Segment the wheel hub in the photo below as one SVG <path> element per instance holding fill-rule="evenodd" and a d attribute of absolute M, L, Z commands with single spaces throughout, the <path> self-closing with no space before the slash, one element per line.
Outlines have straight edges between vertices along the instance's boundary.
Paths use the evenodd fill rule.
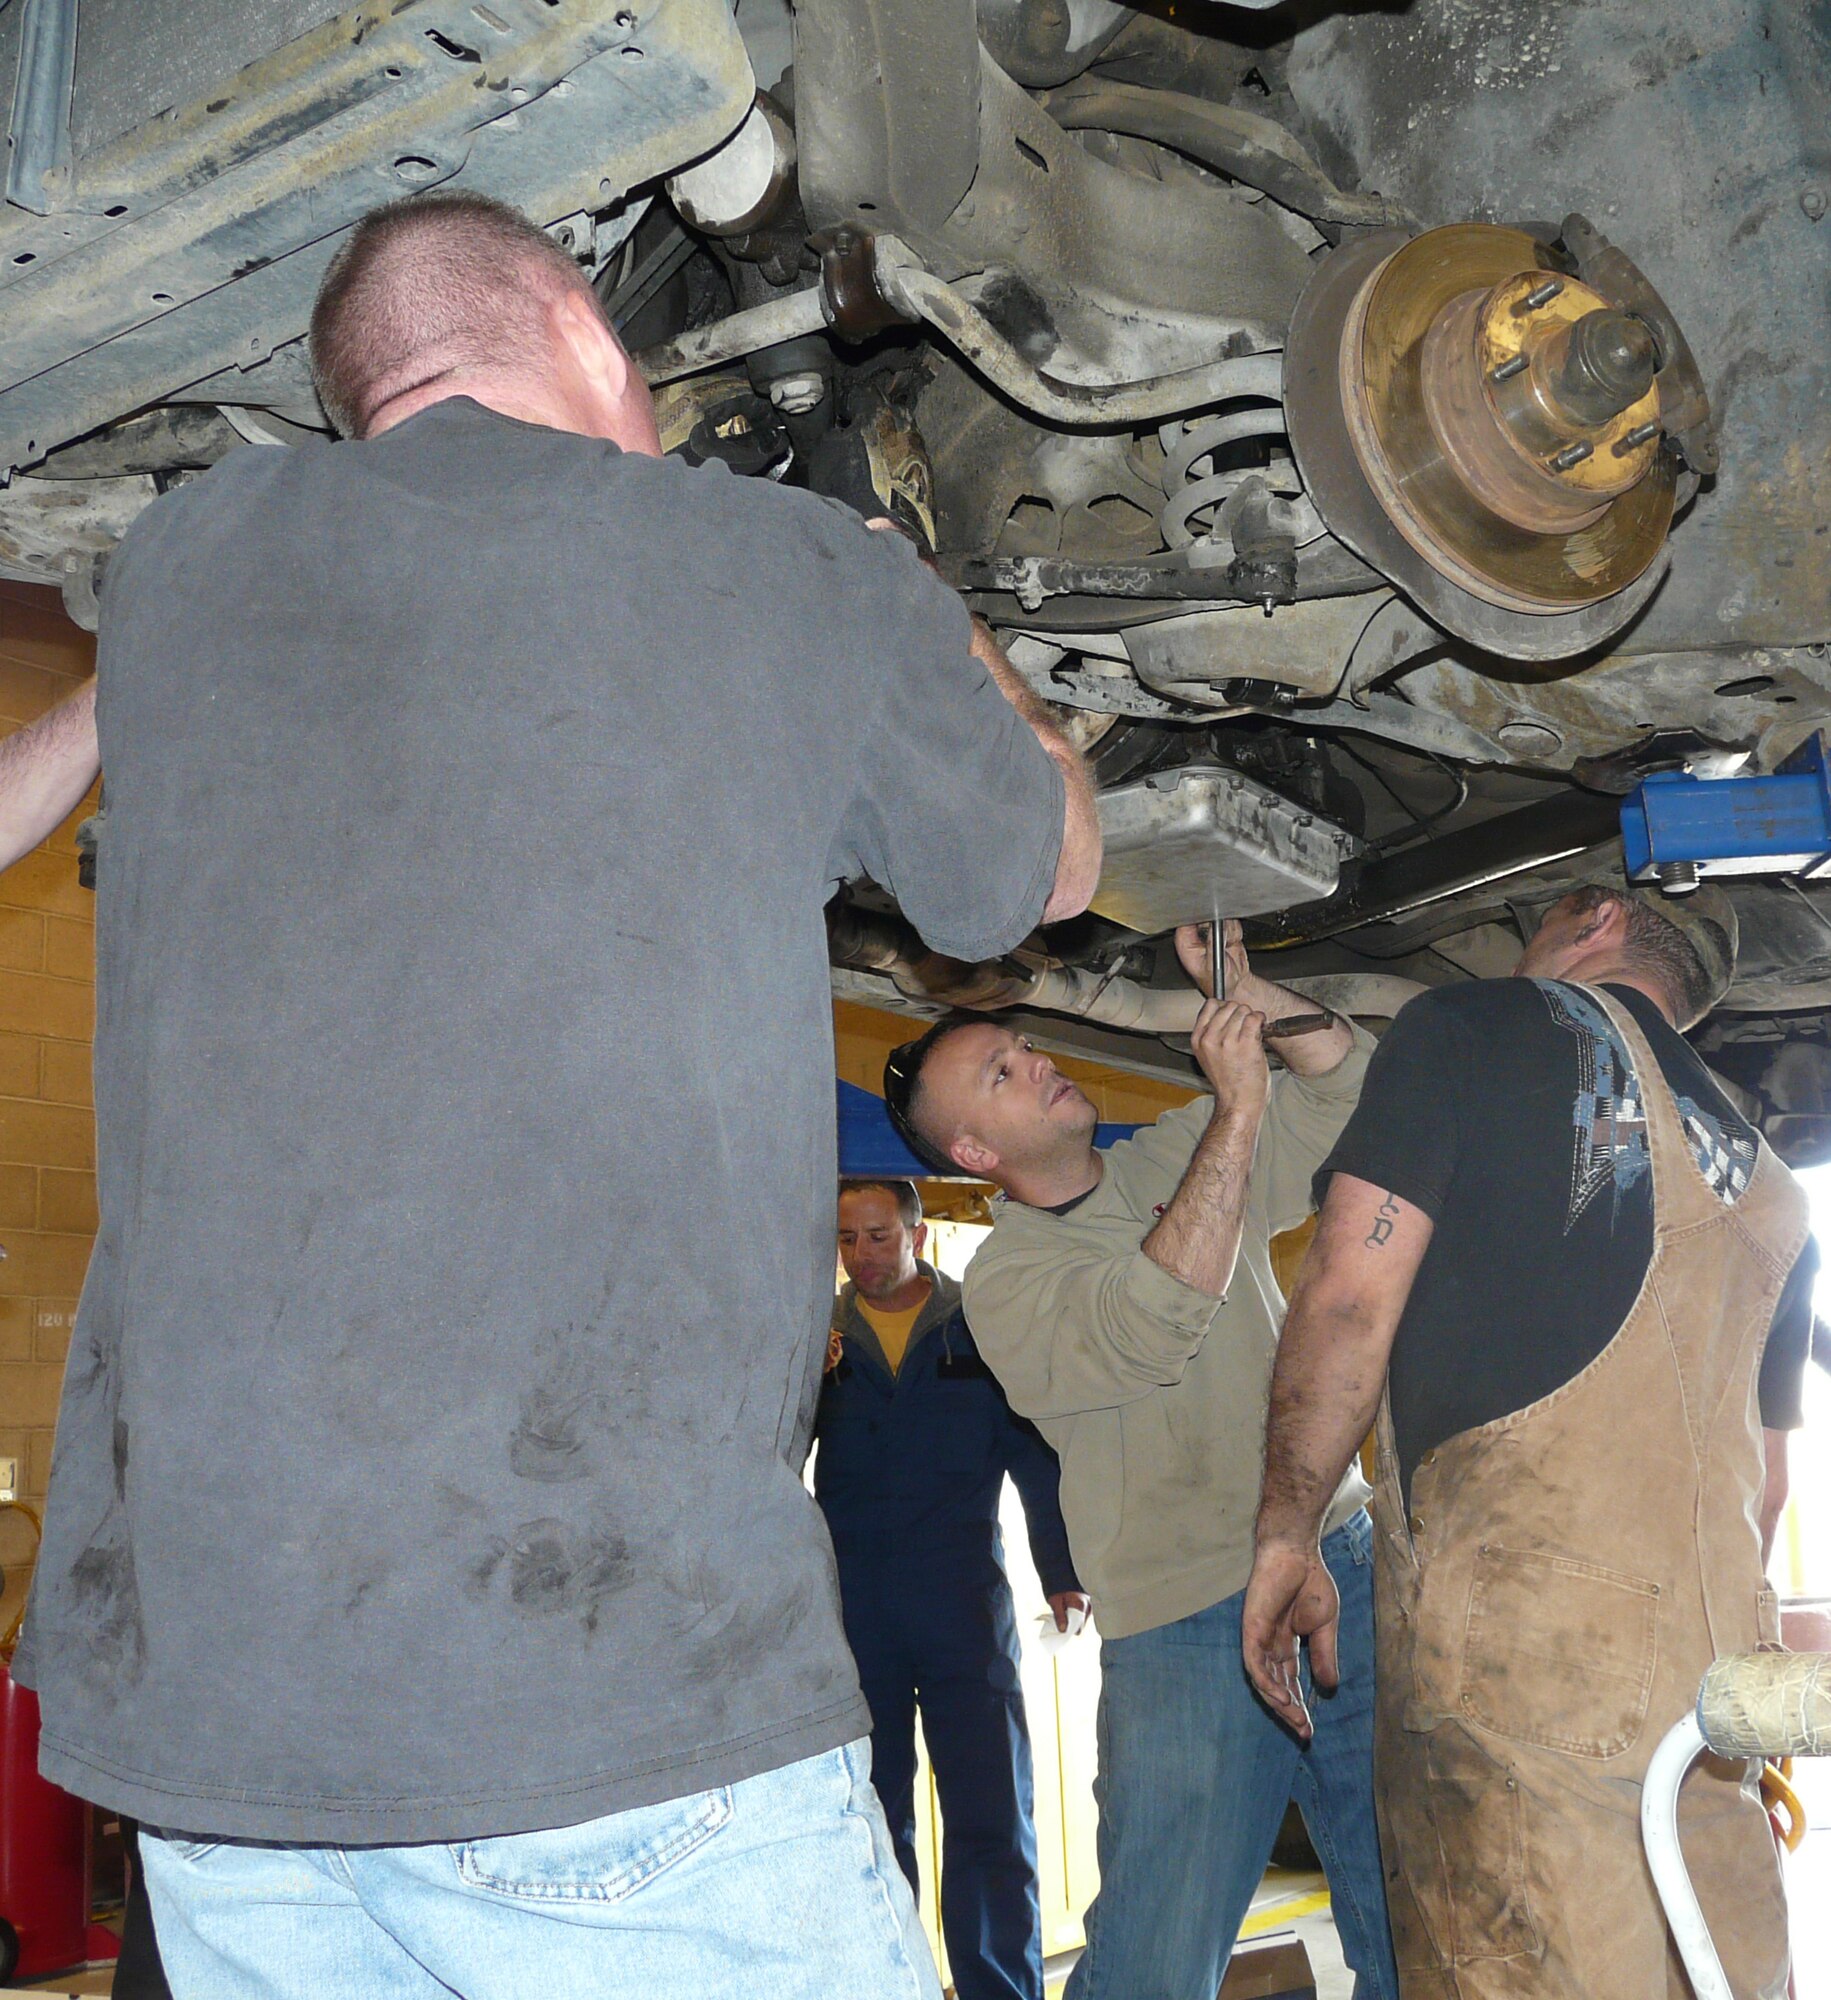
<path fill-rule="evenodd" d="M 1507 610 L 1541 614 L 1579 609 L 1619 592 L 1647 569 L 1664 542 L 1672 514 L 1677 466 L 1660 445 L 1658 353 L 1651 329 L 1574 278 L 1545 269 L 1543 247 L 1524 231 L 1471 223 L 1436 229 L 1409 241 L 1379 265 L 1348 304 L 1339 345 L 1340 395 L 1349 436 L 1368 485 L 1411 548 L 1458 587 Z"/>

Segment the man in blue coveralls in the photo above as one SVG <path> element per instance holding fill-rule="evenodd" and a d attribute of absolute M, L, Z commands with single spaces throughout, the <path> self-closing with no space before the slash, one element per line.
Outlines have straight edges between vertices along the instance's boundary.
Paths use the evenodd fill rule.
<path fill-rule="evenodd" d="M 844 1623 L 872 1717 L 872 1771 L 900 1864 L 919 1888 L 914 1842 L 915 1719 L 918 1702 L 939 1792 L 943 1829 L 942 1924 L 958 2000 L 1042 2000 L 1044 1988 L 1029 1739 L 1019 1678 L 1019 1642 L 997 1520 L 1003 1477 L 1009 1471 L 1023 1500 L 1033 1558 L 1060 1631 L 1086 1602 L 1074 1574 L 1057 1499 L 1058 1461 L 1036 1431 L 1013 1413 L 970 1337 L 956 1284 L 920 1258 L 926 1236 L 918 1190 L 908 1181 L 854 1181 L 840 1191 L 839 1250 L 849 1281 L 839 1296 L 816 1424 L 815 1492 L 834 1538 Z"/>

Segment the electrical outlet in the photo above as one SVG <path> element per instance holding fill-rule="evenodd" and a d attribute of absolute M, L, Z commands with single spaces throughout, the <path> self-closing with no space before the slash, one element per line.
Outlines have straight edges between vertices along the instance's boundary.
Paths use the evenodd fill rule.
<path fill-rule="evenodd" d="M 18 1481 L 19 1461 L 13 1457 L 0 1457 L 0 1503 L 16 1501 L 18 1495 Z"/>

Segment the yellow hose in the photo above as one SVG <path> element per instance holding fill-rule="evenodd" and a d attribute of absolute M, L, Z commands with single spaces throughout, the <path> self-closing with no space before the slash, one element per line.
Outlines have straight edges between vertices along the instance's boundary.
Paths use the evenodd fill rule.
<path fill-rule="evenodd" d="M 1801 1801 L 1790 1783 L 1792 1760 L 1789 1758 L 1765 1764 L 1762 1776 L 1762 1799 L 1771 1817 L 1778 1807 L 1785 1814 L 1787 1826 L 1779 1836 L 1788 1853 L 1796 1851 L 1803 1841 L 1807 1831 L 1806 1815 Z"/>

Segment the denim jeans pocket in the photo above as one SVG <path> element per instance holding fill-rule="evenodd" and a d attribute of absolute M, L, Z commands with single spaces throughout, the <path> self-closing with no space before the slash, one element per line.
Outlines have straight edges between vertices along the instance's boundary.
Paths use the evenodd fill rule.
<path fill-rule="evenodd" d="M 455 1845 L 451 1850 L 459 1878 L 468 1886 L 510 1898 L 544 1904 L 606 1904 L 620 1902 L 703 1847 L 732 1819 L 734 1808 L 730 1787 L 723 1788 L 563 1828 L 487 1838 Z"/>

